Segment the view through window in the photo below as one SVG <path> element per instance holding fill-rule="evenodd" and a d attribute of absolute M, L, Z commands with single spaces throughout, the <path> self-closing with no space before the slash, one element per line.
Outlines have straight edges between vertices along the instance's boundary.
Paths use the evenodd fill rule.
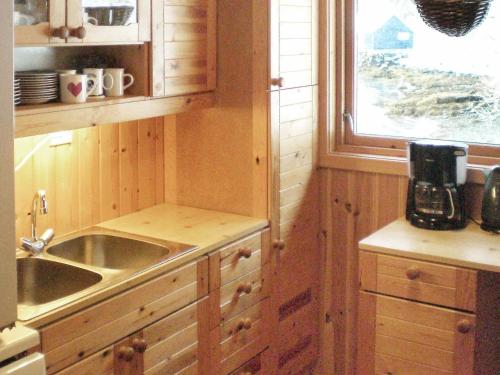
<path fill-rule="evenodd" d="M 427 26 L 420 17 L 413 0 L 357 0 L 355 18 L 355 99 L 355 134 L 366 135 L 453 140 L 474 143 L 500 144 L 500 1 L 493 1 L 486 20 L 464 37 L 450 37 Z"/>

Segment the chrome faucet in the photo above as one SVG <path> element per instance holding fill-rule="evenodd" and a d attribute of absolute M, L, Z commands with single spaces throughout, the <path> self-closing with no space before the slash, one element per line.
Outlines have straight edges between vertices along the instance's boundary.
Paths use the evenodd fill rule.
<path fill-rule="evenodd" d="M 48 244 L 54 237 L 54 230 L 50 228 L 45 231 L 39 238 L 37 235 L 37 219 L 38 207 L 40 204 L 39 210 L 40 214 L 45 215 L 48 213 L 48 203 L 46 198 L 46 194 L 44 190 L 38 190 L 34 196 L 32 201 L 31 220 L 31 238 L 21 238 L 22 248 L 34 255 L 38 255 L 43 252 L 43 251 Z"/>

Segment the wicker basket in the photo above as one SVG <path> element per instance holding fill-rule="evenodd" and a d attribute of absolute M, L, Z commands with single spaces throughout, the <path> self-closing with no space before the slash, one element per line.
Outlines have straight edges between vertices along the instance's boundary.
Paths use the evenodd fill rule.
<path fill-rule="evenodd" d="M 435 29 L 450 36 L 458 37 L 465 35 L 481 23 L 484 19 L 489 9 L 491 0 L 415 0 L 420 15 L 426 24 Z"/>
<path fill-rule="evenodd" d="M 87 12 L 89 16 L 97 19 L 99 26 L 121 26 L 126 25 L 128 21 L 134 10 L 134 6 L 128 6 L 124 5 L 124 6 L 93 7 L 85 7 L 85 12 Z"/>

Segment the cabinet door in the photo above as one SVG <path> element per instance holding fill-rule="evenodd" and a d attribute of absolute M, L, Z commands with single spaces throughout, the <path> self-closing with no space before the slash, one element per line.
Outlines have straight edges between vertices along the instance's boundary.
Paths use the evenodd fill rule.
<path fill-rule="evenodd" d="M 271 80 L 270 85 L 272 90 L 285 89 L 318 84 L 318 52 L 318 0 L 271 0 Z"/>
<path fill-rule="evenodd" d="M 320 252 L 318 240 L 319 225 L 318 186 L 315 156 L 316 142 L 316 105 L 317 89 L 315 85 L 271 92 L 272 172 L 272 215 L 271 226 L 276 267 L 273 292 L 274 316 L 277 321 L 279 331 L 274 341 L 278 352 L 275 356 L 280 373 L 287 373 L 293 369 L 300 370 L 316 361 L 319 331 L 318 297 L 319 271 L 319 256 Z"/>
<path fill-rule="evenodd" d="M 67 0 L 67 25 L 70 34 L 67 40 L 70 43 L 112 43 L 135 42 L 150 41 L 150 28 L 151 24 L 150 19 L 150 1 L 146 0 L 125 0 L 118 2 L 111 0 Z"/>
<path fill-rule="evenodd" d="M 153 96 L 169 96 L 215 90 L 216 84 L 216 24 L 217 4 L 216 0 L 192 0 L 188 1 L 170 0 L 153 0 L 153 30 L 152 41 L 153 45 L 152 78 Z"/>
<path fill-rule="evenodd" d="M 473 375 L 475 320 L 474 315 L 396 298 L 361 292 L 359 304 L 358 345 L 357 374 L 362 375 L 382 374 L 403 375 Z"/>
<path fill-rule="evenodd" d="M 64 30 L 60 28 L 65 26 L 66 5 L 65 0 L 14 0 L 15 43 L 17 46 L 30 45 L 41 45 L 62 43 L 66 42 Z"/>
<path fill-rule="evenodd" d="M 108 347 L 81 361 L 57 373 L 57 375 L 113 375 L 114 371 L 114 347 Z"/>

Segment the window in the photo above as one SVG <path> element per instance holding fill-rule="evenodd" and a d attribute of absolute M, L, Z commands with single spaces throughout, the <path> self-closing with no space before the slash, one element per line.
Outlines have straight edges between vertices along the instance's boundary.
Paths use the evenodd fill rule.
<path fill-rule="evenodd" d="M 334 69 L 338 80 L 335 92 L 343 92 L 342 96 L 337 95 L 335 104 L 337 129 L 335 143 L 348 151 L 361 147 L 372 148 L 372 153 L 401 155 L 407 139 L 422 138 L 470 142 L 472 153 L 486 157 L 499 157 L 500 133 L 500 34 L 497 29 L 500 19 L 500 2 L 493 1 L 485 21 L 465 36 L 460 38 L 450 37 L 426 25 L 419 15 L 414 0 L 355 0 L 333 1 L 335 7 L 337 30 L 332 30 L 336 36 L 337 63 Z"/>

